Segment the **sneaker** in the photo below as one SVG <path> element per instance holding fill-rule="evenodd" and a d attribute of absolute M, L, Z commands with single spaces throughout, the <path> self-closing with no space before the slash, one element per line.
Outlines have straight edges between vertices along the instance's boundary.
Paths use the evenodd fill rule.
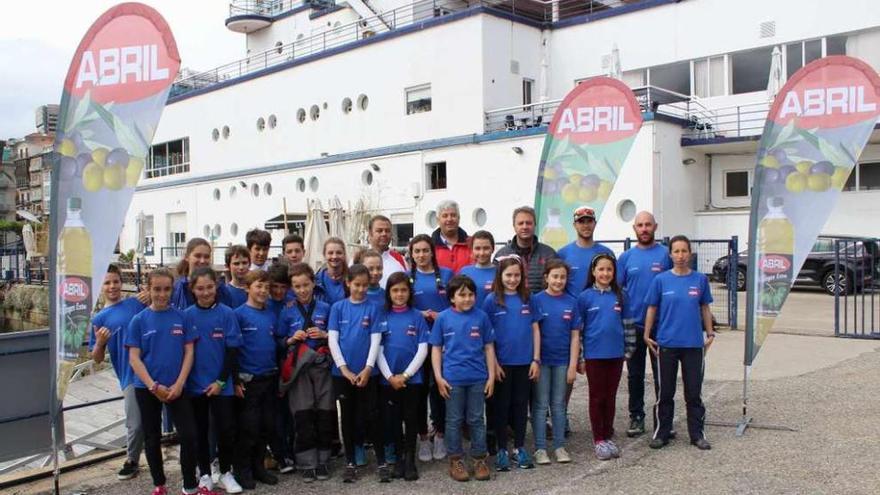
<path fill-rule="evenodd" d="M 668 439 L 658 438 L 653 438 L 649 444 L 649 447 L 653 449 L 660 449 L 668 445 L 669 441 Z"/>
<path fill-rule="evenodd" d="M 644 418 L 635 418 L 630 420 L 630 424 L 626 432 L 626 435 L 631 438 L 636 437 L 645 433 L 645 423 Z"/>
<path fill-rule="evenodd" d="M 613 457 L 611 449 L 605 441 L 594 442 L 594 449 L 597 459 L 603 461 L 612 459 Z"/>
<path fill-rule="evenodd" d="M 466 482 L 470 480 L 470 474 L 464 463 L 462 456 L 458 455 L 449 457 L 449 471 L 450 477 L 454 480 L 462 482 Z"/>
<path fill-rule="evenodd" d="M 279 472 L 282 474 L 289 474 L 295 471 L 295 464 L 293 460 L 288 458 L 283 458 L 278 464 Z"/>
<path fill-rule="evenodd" d="M 357 467 L 362 467 L 367 465 L 366 452 L 366 448 L 362 445 L 356 445 L 354 449 L 355 453 L 354 458 L 355 456 L 355 463 Z"/>
<path fill-rule="evenodd" d="M 167 491 L 166 486 L 162 485 L 160 486 L 156 486 L 151 493 L 151 495 L 167 495 Z"/>
<path fill-rule="evenodd" d="M 421 438 L 418 442 L 419 446 L 418 455 L 418 459 L 422 462 L 430 462 L 433 458 L 431 440 L 421 440 Z"/>
<path fill-rule="evenodd" d="M 352 464 L 348 464 L 344 470 L 343 479 L 343 483 L 354 483 L 357 478 L 357 469 L 356 465 Z"/>
<path fill-rule="evenodd" d="M 205 474 L 200 477 L 199 482 L 199 488 L 205 487 L 209 492 L 214 489 L 214 484 L 211 475 Z"/>
<path fill-rule="evenodd" d="M 535 467 L 533 462 L 531 458 L 527 452 L 524 448 L 520 448 L 515 450 L 515 457 L 518 468 L 523 469 L 532 469 Z"/>
<path fill-rule="evenodd" d="M 329 480 L 330 476 L 329 470 L 326 464 L 322 464 L 317 467 L 315 471 L 317 480 L 322 481 Z"/>
<path fill-rule="evenodd" d="M 395 448 L 394 444 L 385 444 L 384 450 L 386 462 L 390 464 L 397 464 L 397 457 Z"/>
<path fill-rule="evenodd" d="M 124 463 L 122 467 L 117 474 L 117 480 L 126 480 L 134 478 L 137 474 L 139 469 L 138 465 L 127 460 Z"/>
<path fill-rule="evenodd" d="M 216 492 L 204 486 L 199 486 L 197 490 L 196 494 L 201 495 L 221 495 Z M 187 494 L 187 491 L 182 493 Z M 209 477 L 210 479 L 210 475 L 206 475 Z"/>
<path fill-rule="evenodd" d="M 611 455 L 615 458 L 619 458 L 620 456 L 620 450 L 618 446 L 611 440 L 608 440 L 605 442 L 611 452 Z"/>
<path fill-rule="evenodd" d="M 219 464 L 219 458 L 214 458 L 211 463 L 211 477 L 214 484 L 216 485 L 219 481 L 222 475 Z"/>
<path fill-rule="evenodd" d="M 234 494 L 241 493 L 243 489 L 238 483 L 233 475 L 231 471 L 222 474 L 218 481 L 218 485 L 228 494 Z"/>
<path fill-rule="evenodd" d="M 437 460 L 441 460 L 447 457 L 447 452 L 445 447 L 445 443 L 443 437 L 435 437 L 433 448 L 433 459 Z"/>
<path fill-rule="evenodd" d="M 488 455 L 487 454 L 479 458 L 474 458 L 474 478 L 479 481 L 486 481 L 491 479 L 491 473 L 489 468 L 487 464 Z"/>
<path fill-rule="evenodd" d="M 381 464 L 377 469 L 377 474 L 379 481 L 383 483 L 387 483 L 391 481 L 391 471 L 387 464 Z"/>
<path fill-rule="evenodd" d="M 539 465 L 548 465 L 552 463 L 547 452 L 545 449 L 538 449 L 535 453 L 535 463 Z"/>
<path fill-rule="evenodd" d="M 564 447 L 559 447 L 554 451 L 554 455 L 557 463 L 570 463 L 572 459 L 567 451 Z"/>
<path fill-rule="evenodd" d="M 237 484 L 243 489 L 252 490 L 256 488 L 256 483 L 253 478 L 249 472 L 246 474 L 242 474 L 238 473 L 234 475 L 234 479 Z"/>
<path fill-rule="evenodd" d="M 711 444 L 704 438 L 699 438 L 701 439 L 693 440 L 692 439 L 691 444 L 697 447 L 698 449 L 703 450 L 711 450 Z"/>
<path fill-rule="evenodd" d="M 496 453 L 495 467 L 496 471 L 503 472 L 510 471 L 510 461 L 508 451 L 505 449 L 499 449 Z"/>
<path fill-rule="evenodd" d="M 302 479 L 304 483 L 311 483 L 317 480 L 316 469 L 302 469 Z"/>

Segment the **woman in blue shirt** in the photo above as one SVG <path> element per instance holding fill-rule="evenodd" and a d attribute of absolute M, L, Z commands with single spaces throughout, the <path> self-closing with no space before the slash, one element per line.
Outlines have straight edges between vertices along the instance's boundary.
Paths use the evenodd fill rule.
<path fill-rule="evenodd" d="M 582 353 L 583 363 L 581 371 L 587 374 L 589 389 L 589 415 L 594 441 L 594 449 L 598 460 L 607 460 L 620 455 L 619 449 L 612 439 L 617 392 L 622 372 L 624 356 L 623 296 L 615 277 L 616 265 L 613 255 L 603 253 L 594 257 L 589 267 L 586 290 L 581 293 L 578 299 L 578 311 L 584 323 Z"/>
<path fill-rule="evenodd" d="M 655 277 L 645 299 L 647 307 L 645 323 L 644 340 L 652 352 L 658 356 L 659 380 L 659 399 L 654 411 L 659 420 L 649 447 L 659 449 L 668 444 L 672 427 L 674 408 L 674 399 L 679 362 L 681 364 L 689 435 L 692 444 L 702 450 L 709 450 L 711 446 L 705 437 L 704 428 L 705 408 L 701 398 L 705 354 L 715 338 L 710 307 L 712 300 L 708 278 L 703 274 L 690 269 L 691 247 L 688 237 L 679 234 L 670 240 L 670 252 L 674 268 Z M 656 340 L 651 338 L 651 331 L 656 323 Z"/>
<path fill-rule="evenodd" d="M 347 257 L 345 243 L 342 239 L 331 237 L 326 240 L 323 247 L 323 257 L 326 264 L 316 273 L 316 283 L 322 290 L 324 294 L 326 302 L 331 305 L 346 298 L 346 286 L 345 282 L 347 275 Z"/>

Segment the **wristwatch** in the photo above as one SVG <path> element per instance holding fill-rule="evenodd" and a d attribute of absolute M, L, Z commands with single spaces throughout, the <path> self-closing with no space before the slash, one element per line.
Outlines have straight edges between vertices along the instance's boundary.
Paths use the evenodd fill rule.
<path fill-rule="evenodd" d="M 533 359 L 532 362 L 539 365 L 540 367 L 541 363 L 541 360 L 539 359 Z"/>
<path fill-rule="evenodd" d="M 411 377 L 411 375 L 405 371 L 400 374 L 404 377 L 404 381 L 408 381 Z"/>

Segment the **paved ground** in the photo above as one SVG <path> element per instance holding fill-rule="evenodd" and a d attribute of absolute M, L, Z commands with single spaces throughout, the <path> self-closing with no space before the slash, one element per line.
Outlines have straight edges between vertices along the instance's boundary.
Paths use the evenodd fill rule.
<path fill-rule="evenodd" d="M 579 379 L 571 407 L 574 433 L 569 445 L 576 461 L 569 465 L 554 465 L 529 471 L 495 474 L 492 482 L 455 483 L 448 478 L 441 463 L 421 464 L 422 479 L 413 483 L 398 481 L 385 485 L 368 478 L 354 485 L 344 485 L 335 478 L 327 482 L 304 486 L 296 477 L 285 477 L 278 487 L 259 486 L 255 493 L 275 494 L 288 493 L 392 494 L 475 493 L 510 494 L 545 493 L 551 494 L 616 493 L 830 493 L 877 494 L 880 478 L 875 462 L 880 456 L 880 428 L 877 423 L 880 389 L 877 372 L 880 367 L 880 341 L 861 341 L 797 335 L 771 335 L 755 366 L 751 391 L 750 409 L 758 423 L 789 426 L 797 432 L 749 429 L 744 437 L 736 438 L 732 427 L 708 426 L 707 433 L 715 448 L 709 452 L 699 452 L 682 437 L 660 452 L 648 449 L 648 438 L 622 439 L 623 457 L 615 461 L 601 463 L 589 455 L 589 427 L 585 411 L 585 381 Z M 736 422 L 741 411 L 742 332 L 728 332 L 721 336 L 709 355 L 704 396 L 711 422 Z M 114 474 L 120 461 L 112 461 L 62 476 L 63 493 L 114 494 L 150 493 L 149 475 L 145 470 L 132 482 L 116 482 Z M 48 480 L 8 490 L 15 494 L 40 493 L 51 488 Z M 180 487 L 173 449 L 165 451 L 171 487 Z M 617 429 L 624 430 L 626 389 L 623 385 L 618 396 Z M 677 430 L 684 434 L 683 414 L 679 403 Z"/>

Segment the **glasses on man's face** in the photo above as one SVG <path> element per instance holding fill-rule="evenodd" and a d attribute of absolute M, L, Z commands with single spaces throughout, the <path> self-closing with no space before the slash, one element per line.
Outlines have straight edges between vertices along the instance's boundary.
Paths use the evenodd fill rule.
<path fill-rule="evenodd" d="M 595 219 L 590 217 L 583 217 L 576 220 L 576 223 L 581 224 L 585 224 L 590 223 L 595 221 Z"/>

